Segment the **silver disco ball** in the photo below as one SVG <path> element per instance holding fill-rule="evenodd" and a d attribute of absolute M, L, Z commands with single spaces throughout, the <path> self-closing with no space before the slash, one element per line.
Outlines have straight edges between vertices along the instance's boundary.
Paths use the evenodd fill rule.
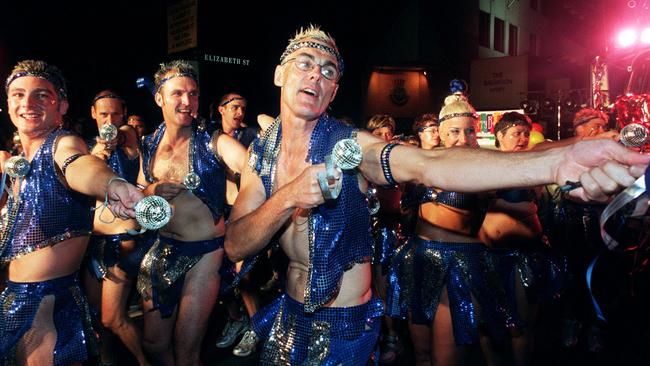
<path fill-rule="evenodd" d="M 352 170 L 359 166 L 362 160 L 362 150 L 360 145 L 354 139 L 344 139 L 337 142 L 334 147 L 331 154 L 332 160 L 336 166 L 343 170 Z"/>
<path fill-rule="evenodd" d="M 172 216 L 172 210 L 170 205 L 163 197 L 152 195 L 144 198 L 135 205 L 136 220 L 140 224 L 142 228 L 149 230 L 156 230 L 166 225 L 170 220 Z"/>

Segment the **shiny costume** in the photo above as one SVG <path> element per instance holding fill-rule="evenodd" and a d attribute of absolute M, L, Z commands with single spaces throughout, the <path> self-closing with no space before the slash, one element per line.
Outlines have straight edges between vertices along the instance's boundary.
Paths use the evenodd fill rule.
<path fill-rule="evenodd" d="M 170 317 L 179 302 L 186 273 L 199 261 L 204 254 L 223 248 L 224 237 L 198 241 L 182 241 L 160 236 L 156 233 L 149 234 L 145 246 L 152 245 L 142 261 L 136 287 L 145 300 L 153 299 L 154 308 L 159 310 L 163 318 Z M 192 129 L 194 145 L 188 147 L 193 154 L 193 168 L 195 173 L 199 175 L 201 182 L 198 188 L 192 191 L 210 210 L 214 220 L 220 219 L 225 201 L 225 178 L 226 170 L 221 160 L 213 150 L 211 145 L 212 137 L 206 132 L 201 132 L 194 122 Z M 143 170 L 146 180 L 150 183 L 156 181 L 151 173 L 151 161 L 162 138 L 166 129 L 164 121 L 154 133 L 145 137 L 143 144 Z"/>
<path fill-rule="evenodd" d="M 15 365 L 15 356 L 16 346 L 21 342 L 25 342 L 29 346 L 34 340 L 30 339 L 28 331 L 31 327 L 43 298 L 50 295 L 54 296 L 54 312 L 52 320 L 57 333 L 57 337 L 53 355 L 54 365 L 66 365 L 86 360 L 88 356 L 87 346 L 95 346 L 94 333 L 91 328 L 88 306 L 79 284 L 77 273 L 67 276 L 41 282 L 21 283 L 7 281 L 7 287 L 0 296 L 0 365 Z"/>
<path fill-rule="evenodd" d="M 263 339 L 267 339 L 260 360 L 261 365 L 366 365 L 370 354 L 374 348 L 381 325 L 380 317 L 384 314 L 381 299 L 375 298 L 362 305 L 344 308 L 336 308 L 324 307 L 311 314 L 305 312 L 304 305 L 285 294 L 275 300 L 264 309 L 268 310 L 263 313 L 259 312 L 251 319 L 254 332 Z"/>
<path fill-rule="evenodd" d="M 48 136 L 35 155 L 20 192 L 20 200 L 16 201 L 10 194 L 7 203 L 7 212 L 2 221 L 4 226 L 0 246 L 1 260 L 5 264 L 18 257 L 74 237 L 90 235 L 93 215 L 91 209 L 93 200 L 88 197 L 67 189 L 60 180 L 57 166 L 54 160 L 54 148 L 59 137 L 70 133 L 58 128 Z M 0 355 L 3 363 L 12 364 L 16 345 L 24 341 L 29 348 L 29 332 L 43 298 L 48 295 L 54 295 L 55 301 L 52 317 L 57 333 L 57 338 L 54 350 L 54 365 L 63 365 L 86 360 L 88 355 L 88 347 L 94 345 L 93 332 L 89 330 L 89 314 L 87 304 L 78 284 L 77 273 L 63 277 L 39 282 L 23 283 L 7 282 L 7 287 L 0 296 Z"/>
<path fill-rule="evenodd" d="M 566 257 L 553 253 L 543 245 L 541 238 L 521 238 L 519 242 L 513 243 L 506 248 L 490 248 L 490 267 L 498 273 L 516 324 L 523 324 L 517 310 L 517 302 L 516 283 L 520 282 L 525 292 L 526 298 L 529 303 L 537 303 L 557 299 L 565 286 L 568 271 Z M 525 189 L 512 189 L 510 190 L 501 190 L 496 193 L 496 197 L 511 203 L 530 202 L 536 198 L 533 190 Z"/>
<path fill-rule="evenodd" d="M 104 235 L 92 235 L 88 247 L 88 253 L 89 257 L 87 263 L 90 271 L 98 280 L 106 278 L 109 268 L 119 263 L 120 268 L 126 271 L 129 276 L 133 277 L 137 276 L 139 262 L 146 251 L 136 250 L 129 255 L 129 257 L 135 255 L 139 257 L 121 259 L 121 243 L 125 241 L 135 240 L 139 239 L 122 232 L 122 234 Z M 139 158 L 129 159 L 125 151 L 121 148 L 117 148 L 111 152 L 111 154 L 106 162 L 109 167 L 119 176 L 126 179 L 130 183 L 135 184 L 139 170 Z"/>
<path fill-rule="evenodd" d="M 447 287 L 454 337 L 457 345 L 476 344 L 479 340 L 478 325 L 483 322 L 486 326 L 490 336 L 498 339 L 505 336 L 505 330 L 514 325 L 497 273 L 489 268 L 490 258 L 487 249 L 482 243 L 453 243 L 427 240 L 417 237 L 399 248 L 394 258 L 389 276 L 390 290 L 387 297 L 388 315 L 395 317 L 406 317 L 410 312 L 412 323 L 417 324 L 430 325 L 435 317 L 443 287 Z M 443 209 L 436 215 L 440 227 L 467 235 L 475 235 L 484 215 L 480 198 L 476 195 L 453 192 L 437 191 L 430 188 L 422 191 L 420 202 L 426 204 L 435 203 L 434 209 Z"/>
<path fill-rule="evenodd" d="M 54 161 L 54 146 L 59 137 L 70 133 L 64 130 L 58 129 L 50 134 L 39 149 L 30 164 L 31 168 L 24 180 L 20 193 L 20 204 L 15 202 L 13 195 L 9 195 L 7 202 L 7 214 L 2 218 L 3 228 L 0 243 L 0 261 L 5 264 L 14 259 L 39 249 L 54 245 L 70 238 L 90 235 L 92 226 L 92 199 L 86 196 L 68 189 L 60 180 L 59 170 Z"/>
<path fill-rule="evenodd" d="M 390 263 L 397 247 L 400 227 L 399 222 L 401 214 L 399 204 L 401 193 L 400 187 L 381 187 L 377 188 L 376 198 L 380 205 L 378 213 L 371 217 L 371 225 L 374 244 L 373 265 L 381 265 L 383 275 L 387 274 Z"/>
<path fill-rule="evenodd" d="M 365 314 L 347 322 L 346 313 L 351 309 L 323 307 L 339 292 L 343 273 L 357 263 L 369 263 L 373 254 L 373 241 L 369 231 L 370 221 L 365 194 L 359 190 L 355 171 L 344 171 L 342 175 L 342 190 L 337 200 L 330 200 L 311 210 L 308 220 L 309 240 L 309 269 L 303 304 L 296 305 L 291 312 L 297 324 L 303 324 L 296 327 L 282 322 L 285 307 L 269 305 L 255 314 L 254 323 L 264 322 L 269 324 L 274 317 L 277 326 L 295 330 L 287 333 L 279 328 L 268 340 L 261 358 L 268 364 L 283 360 L 294 360 L 298 363 L 312 359 L 309 352 L 310 339 L 318 339 L 322 342 L 339 345 L 331 348 L 327 359 L 341 359 L 345 365 L 352 356 L 362 364 L 368 360 L 379 331 L 379 326 L 373 326 L 370 334 L 364 335 L 362 345 L 347 337 L 337 341 L 336 331 L 329 335 L 321 330 L 320 326 L 310 327 L 311 320 L 325 319 L 332 329 L 365 326 L 368 319 L 382 316 L 381 306 L 374 299 L 358 308 L 366 308 L 360 312 Z M 251 147 L 249 164 L 262 180 L 267 198 L 272 195 L 275 170 L 282 137 L 281 124 L 278 118 Z M 316 125 L 310 139 L 307 161 L 314 165 L 323 163 L 337 141 L 355 136 L 356 130 L 323 114 Z M 240 276 L 245 274 L 254 261 L 248 260 L 242 268 Z M 265 332 L 258 328 L 263 340 Z"/>
<path fill-rule="evenodd" d="M 167 318 L 171 316 L 179 302 L 186 275 L 193 266 L 198 263 L 204 254 L 223 248 L 224 237 L 198 241 L 181 241 L 156 235 L 151 235 L 150 240 L 154 241 L 142 261 L 137 283 L 137 288 L 144 300 L 152 300 L 154 304 L 153 309 L 159 310 L 162 318 Z"/>
<path fill-rule="evenodd" d="M 88 268 L 95 278 L 99 280 L 107 278 L 108 272 L 108 268 L 118 265 L 123 270 L 132 278 L 137 276 L 139 269 L 139 265 L 146 251 L 140 248 L 146 244 L 140 242 L 139 238 L 133 237 L 125 232 L 121 234 L 105 235 L 92 235 L 90 239 L 87 253 L 89 257 L 87 262 Z M 135 250 L 126 257 L 121 258 L 121 243 L 125 241 L 130 241 L 137 240 L 138 244 Z"/>

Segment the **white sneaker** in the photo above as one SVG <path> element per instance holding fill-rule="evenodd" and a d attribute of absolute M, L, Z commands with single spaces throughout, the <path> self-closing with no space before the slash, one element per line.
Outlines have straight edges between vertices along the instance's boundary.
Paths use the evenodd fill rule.
<path fill-rule="evenodd" d="M 228 322 L 226 324 L 223 329 L 222 334 L 215 344 L 217 348 L 226 348 L 231 346 L 236 340 L 239 335 L 245 332 L 248 328 L 249 321 L 247 316 L 243 316 L 241 320 L 236 321 L 229 318 Z"/>
<path fill-rule="evenodd" d="M 242 339 L 237 346 L 233 349 L 233 353 L 235 356 L 244 357 L 249 356 L 254 350 L 255 352 L 258 342 L 258 338 L 252 329 L 247 331 L 246 332 Z"/>

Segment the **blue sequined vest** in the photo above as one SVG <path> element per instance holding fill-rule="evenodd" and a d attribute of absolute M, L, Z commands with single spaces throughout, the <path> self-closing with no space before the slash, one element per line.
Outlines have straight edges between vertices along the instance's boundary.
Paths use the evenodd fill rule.
<path fill-rule="evenodd" d="M 199 187 L 193 190 L 193 194 L 203 201 L 210 210 L 215 220 L 222 216 L 225 202 L 226 183 L 226 170 L 222 161 L 218 158 L 210 147 L 212 136 L 205 132 L 200 132 L 195 122 L 192 125 L 192 131 L 194 139 L 193 144 L 189 148 L 193 155 L 193 168 L 195 173 L 198 174 L 201 180 Z M 151 159 L 154 157 L 159 144 L 166 130 L 166 123 L 162 122 L 154 132 L 144 138 L 142 155 L 144 175 L 148 183 L 153 183 L 155 180 L 151 173 Z"/>
<path fill-rule="evenodd" d="M 7 215 L 2 217 L 6 232 L 0 242 L 0 257 L 3 262 L 8 262 L 20 256 L 74 237 L 89 235 L 92 229 L 93 215 L 91 209 L 94 199 L 71 190 L 64 186 L 59 179 L 54 158 L 54 149 L 59 137 L 71 133 L 61 129 L 57 129 L 48 136 L 33 158 L 30 170 L 24 179 L 20 193 L 20 202 L 18 205 L 10 195 L 7 204 Z M 10 218 L 14 209 L 15 219 Z"/>
<path fill-rule="evenodd" d="M 370 219 L 365 194 L 360 191 L 355 171 L 345 171 L 342 176 L 342 190 L 337 200 L 330 200 L 311 210 L 309 217 L 309 276 L 304 296 L 306 312 L 312 312 L 334 299 L 340 288 L 343 273 L 355 264 L 370 261 L 373 253 L 373 243 L 370 231 Z M 267 198 L 271 196 L 274 172 L 282 134 L 280 121 L 276 119 L 276 123 L 267 129 L 263 136 L 252 143 L 249 165 L 260 177 L 264 185 Z M 307 160 L 313 165 L 323 163 L 326 155 L 330 154 L 334 146 L 339 140 L 351 137 L 355 129 L 323 114 L 317 123 L 311 136 Z"/>
<path fill-rule="evenodd" d="M 111 154 L 106 163 L 116 174 L 125 179 L 132 184 L 136 184 L 139 171 L 139 157 L 130 159 L 125 151 L 120 146 L 111 152 Z M 89 145 L 89 150 L 92 150 L 94 143 Z"/>

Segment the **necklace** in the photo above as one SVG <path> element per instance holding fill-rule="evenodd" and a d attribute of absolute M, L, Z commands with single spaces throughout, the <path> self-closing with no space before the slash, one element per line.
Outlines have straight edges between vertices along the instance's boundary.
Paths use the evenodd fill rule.
<path fill-rule="evenodd" d="M 183 183 L 186 188 L 191 191 L 198 188 L 201 182 L 200 176 L 194 172 L 193 161 L 193 151 L 194 131 L 192 131 L 190 137 L 188 145 L 188 165 L 189 163 L 188 172 L 183 179 Z"/>
<path fill-rule="evenodd" d="M 3 169 L 2 178 L 0 182 L 2 189 L 6 190 L 8 194 L 8 198 L 6 204 L 6 211 L 3 212 L 1 223 L 2 223 L 2 233 L 0 236 L 0 249 L 5 248 L 12 236 L 13 229 L 12 229 L 22 202 L 21 194 L 23 179 L 30 171 L 30 162 L 22 155 L 20 156 L 13 156 L 6 161 Z M 16 179 L 18 183 L 18 193 L 15 193 L 14 186 Z M 10 183 L 8 187 L 5 185 L 7 174 L 10 178 Z"/>

